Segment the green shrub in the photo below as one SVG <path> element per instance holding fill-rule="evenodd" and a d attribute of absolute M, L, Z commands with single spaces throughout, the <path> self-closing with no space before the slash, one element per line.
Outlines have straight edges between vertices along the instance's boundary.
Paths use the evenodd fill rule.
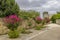
<path fill-rule="evenodd" d="M 35 29 L 37 30 L 41 30 L 41 29 L 46 27 L 43 26 L 36 26 Z"/>
<path fill-rule="evenodd" d="M 9 38 L 15 38 L 19 37 L 19 32 L 16 30 L 12 31 L 10 30 L 8 34 L 9 36 Z"/>
<path fill-rule="evenodd" d="M 15 0 L 0 0 L 0 17 L 4 17 L 9 15 L 14 14 L 18 15 L 19 11 L 19 7 L 18 6 L 15 2 Z"/>
<path fill-rule="evenodd" d="M 28 26 L 31 26 L 33 24 L 30 22 L 28 22 Z"/>
<path fill-rule="evenodd" d="M 21 28 L 21 33 L 25 33 L 26 28 L 25 30 L 25 28 Z"/>
<path fill-rule="evenodd" d="M 45 20 L 42 20 L 41 24 L 43 25 L 47 22 Z"/>
<path fill-rule="evenodd" d="M 59 13 L 54 15 L 53 15 L 51 19 L 52 22 L 55 23 L 56 23 L 56 19 L 60 19 L 60 14 Z"/>
<path fill-rule="evenodd" d="M 33 10 L 29 11 L 20 11 L 19 16 L 20 14 L 20 17 L 24 18 L 22 19 L 27 19 L 31 18 L 35 19 L 34 18 L 40 15 L 40 13 L 35 11 L 31 11 Z"/>
<path fill-rule="evenodd" d="M 52 23 L 56 23 L 56 19 L 54 15 L 53 15 L 51 19 Z"/>
<path fill-rule="evenodd" d="M 20 31 L 22 32 L 20 33 L 26 34 L 33 33 L 31 31 L 27 30 L 24 28 L 23 27 Z"/>

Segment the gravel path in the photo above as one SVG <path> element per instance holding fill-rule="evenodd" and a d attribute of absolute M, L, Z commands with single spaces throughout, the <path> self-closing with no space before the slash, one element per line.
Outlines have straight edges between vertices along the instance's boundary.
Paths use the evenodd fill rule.
<path fill-rule="evenodd" d="M 50 29 L 45 32 L 41 34 L 40 34 L 37 36 L 29 40 L 60 40 L 60 25 L 54 24 L 50 24 L 48 25 L 52 27 L 47 28 Z"/>

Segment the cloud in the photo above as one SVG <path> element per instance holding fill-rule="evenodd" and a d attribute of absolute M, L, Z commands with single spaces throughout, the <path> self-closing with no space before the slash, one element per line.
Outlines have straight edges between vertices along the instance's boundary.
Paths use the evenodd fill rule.
<path fill-rule="evenodd" d="M 44 4 L 45 4 L 45 1 L 39 0 L 29 0 L 31 1 L 27 0 L 16 0 L 16 1 L 21 8 L 30 8 L 35 7 L 39 7 Z"/>
<path fill-rule="evenodd" d="M 59 3 L 57 2 L 59 1 L 54 0 L 56 1 L 49 1 L 44 5 L 41 7 L 45 8 L 49 8 Z"/>
<path fill-rule="evenodd" d="M 16 1 L 20 7 L 22 9 L 29 10 L 32 9 L 30 10 L 42 11 L 60 11 L 60 0 L 16 0 Z"/>
<path fill-rule="evenodd" d="M 36 1 L 41 1 L 39 0 L 28 0 L 28 2 L 31 2 L 29 3 Z"/>

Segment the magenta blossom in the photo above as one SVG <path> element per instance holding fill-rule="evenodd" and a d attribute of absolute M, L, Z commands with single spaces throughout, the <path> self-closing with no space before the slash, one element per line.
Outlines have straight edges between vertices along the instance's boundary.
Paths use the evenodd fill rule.
<path fill-rule="evenodd" d="M 42 20 L 39 16 L 37 17 L 36 18 L 37 21 L 41 21 Z"/>
<path fill-rule="evenodd" d="M 16 18 L 18 17 L 14 14 L 15 15 L 10 15 L 9 18 Z"/>
<path fill-rule="evenodd" d="M 42 22 L 42 20 L 38 15 L 35 19 L 38 24 Z"/>
<path fill-rule="evenodd" d="M 18 16 L 14 14 L 15 15 L 11 15 L 9 16 L 4 18 L 4 20 L 6 23 L 10 23 L 13 24 L 18 22 L 22 20 L 18 17 Z"/>
<path fill-rule="evenodd" d="M 15 15 L 10 15 L 9 18 L 14 20 L 19 21 L 20 19 L 21 18 L 17 18 L 19 17 Z"/>

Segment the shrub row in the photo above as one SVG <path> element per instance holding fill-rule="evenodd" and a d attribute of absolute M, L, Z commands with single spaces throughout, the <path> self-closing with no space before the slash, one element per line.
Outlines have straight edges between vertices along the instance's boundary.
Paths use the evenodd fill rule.
<path fill-rule="evenodd" d="M 52 16 L 51 21 L 54 23 L 56 23 L 56 19 L 60 19 L 60 14 L 56 14 Z"/>

